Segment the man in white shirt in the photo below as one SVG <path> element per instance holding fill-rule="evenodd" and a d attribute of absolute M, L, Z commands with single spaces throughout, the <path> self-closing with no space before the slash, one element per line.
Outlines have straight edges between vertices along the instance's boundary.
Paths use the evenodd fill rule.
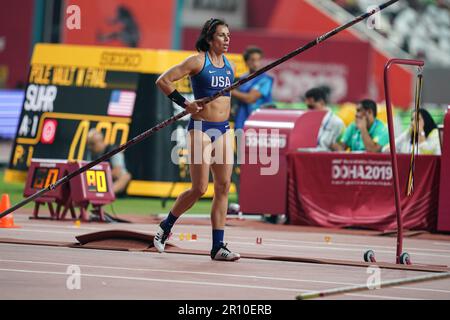
<path fill-rule="evenodd" d="M 321 151 L 333 151 L 332 146 L 337 142 L 339 137 L 345 129 L 345 125 L 342 119 L 341 119 L 332 112 L 332 110 L 327 107 L 327 99 L 326 92 L 321 88 L 314 88 L 306 92 L 305 97 L 305 102 L 309 110 L 327 111 L 327 113 L 323 120 L 318 134 L 317 146 L 314 150 Z"/>

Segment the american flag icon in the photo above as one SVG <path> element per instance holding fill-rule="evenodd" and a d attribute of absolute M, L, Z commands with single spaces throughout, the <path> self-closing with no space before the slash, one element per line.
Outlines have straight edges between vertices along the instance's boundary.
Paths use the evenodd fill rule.
<path fill-rule="evenodd" d="M 114 90 L 112 92 L 110 101 L 108 107 L 107 114 L 111 116 L 117 116 L 130 117 L 133 113 L 134 105 L 136 97 L 136 93 L 131 91 Z"/>

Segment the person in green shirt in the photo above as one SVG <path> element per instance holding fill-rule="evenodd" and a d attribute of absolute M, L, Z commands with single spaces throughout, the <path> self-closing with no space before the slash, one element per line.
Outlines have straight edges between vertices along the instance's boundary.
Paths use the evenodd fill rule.
<path fill-rule="evenodd" d="M 371 100 L 363 100 L 358 104 L 355 122 L 349 125 L 344 134 L 340 142 L 334 145 L 333 148 L 336 151 L 344 151 L 348 149 L 351 151 L 364 151 L 376 153 L 381 152 L 382 148 L 389 143 L 389 135 L 386 126 L 377 117 L 377 106 L 375 102 Z"/>

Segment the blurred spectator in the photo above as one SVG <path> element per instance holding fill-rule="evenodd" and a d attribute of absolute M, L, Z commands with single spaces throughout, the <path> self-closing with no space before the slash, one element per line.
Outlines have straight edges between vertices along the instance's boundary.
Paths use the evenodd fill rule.
<path fill-rule="evenodd" d="M 130 174 L 127 170 L 123 153 L 118 153 L 109 159 L 108 161 L 111 167 L 113 182 L 113 189 L 114 193 L 118 196 L 124 195 L 127 187 L 132 178 Z M 105 144 L 103 134 L 99 132 L 95 129 L 91 129 L 88 134 L 87 144 L 88 150 L 87 160 L 92 161 L 97 159 L 101 156 L 111 151 L 115 148 L 114 146 Z"/>
<path fill-rule="evenodd" d="M 272 101 L 272 94 L 273 78 L 265 73 L 248 82 L 232 92 L 233 97 L 237 99 L 239 102 L 238 108 L 235 119 L 235 129 L 243 129 L 245 122 L 249 116 L 263 105 L 270 104 Z M 245 50 L 243 56 L 246 64 L 249 70 L 249 74 L 255 73 L 257 71 L 262 67 L 263 51 L 259 48 L 255 47 L 250 47 Z M 244 75 L 241 77 L 245 77 L 248 75 Z"/>
<path fill-rule="evenodd" d="M 418 150 L 419 154 L 434 155 L 441 155 L 441 148 L 440 144 L 439 131 L 437 126 L 430 114 L 427 110 L 423 109 L 419 109 L 419 139 Z M 413 114 L 411 123 L 411 127 L 400 135 L 395 141 L 396 149 L 398 153 L 411 153 L 412 147 L 412 142 L 413 121 L 415 114 Z M 389 144 L 383 148 L 383 152 L 390 152 Z"/>
<path fill-rule="evenodd" d="M 383 122 L 377 119 L 377 106 L 375 102 L 371 100 L 363 100 L 358 104 L 355 122 L 350 125 L 346 130 L 342 138 L 340 143 L 333 145 L 333 150 L 342 151 L 349 149 L 354 151 L 381 152 L 382 148 L 388 144 L 389 137 L 387 129 Z"/>
<path fill-rule="evenodd" d="M 121 42 L 128 47 L 135 48 L 139 46 L 140 34 L 138 25 L 131 11 L 126 7 L 122 5 L 118 5 L 116 13 L 116 16 L 108 21 L 110 25 L 115 26 L 119 25 L 122 29 L 119 31 L 106 34 L 98 33 L 97 38 L 99 42 L 105 43 L 117 40 Z"/>
<path fill-rule="evenodd" d="M 309 110 L 327 111 L 327 113 L 322 121 L 322 123 L 318 134 L 317 145 L 317 151 L 332 151 L 332 147 L 338 140 L 338 139 L 343 132 L 345 128 L 344 122 L 337 116 L 333 113 L 331 109 L 327 108 L 327 98 L 326 93 L 323 88 L 314 88 L 306 92 L 305 97 L 305 102 Z"/>

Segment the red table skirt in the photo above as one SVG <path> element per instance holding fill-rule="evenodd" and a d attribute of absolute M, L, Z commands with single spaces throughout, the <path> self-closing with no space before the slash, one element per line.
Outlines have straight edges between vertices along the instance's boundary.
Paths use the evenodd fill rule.
<path fill-rule="evenodd" d="M 291 224 L 319 226 L 332 228 L 357 227 L 381 231 L 395 230 L 397 225 L 391 163 L 389 154 L 310 153 L 302 152 L 288 153 L 288 212 Z M 439 190 L 440 156 L 417 156 L 416 161 L 414 194 L 410 197 L 406 197 L 406 192 L 410 155 L 399 155 L 398 160 L 401 194 L 401 201 L 404 229 L 436 231 Z"/>

